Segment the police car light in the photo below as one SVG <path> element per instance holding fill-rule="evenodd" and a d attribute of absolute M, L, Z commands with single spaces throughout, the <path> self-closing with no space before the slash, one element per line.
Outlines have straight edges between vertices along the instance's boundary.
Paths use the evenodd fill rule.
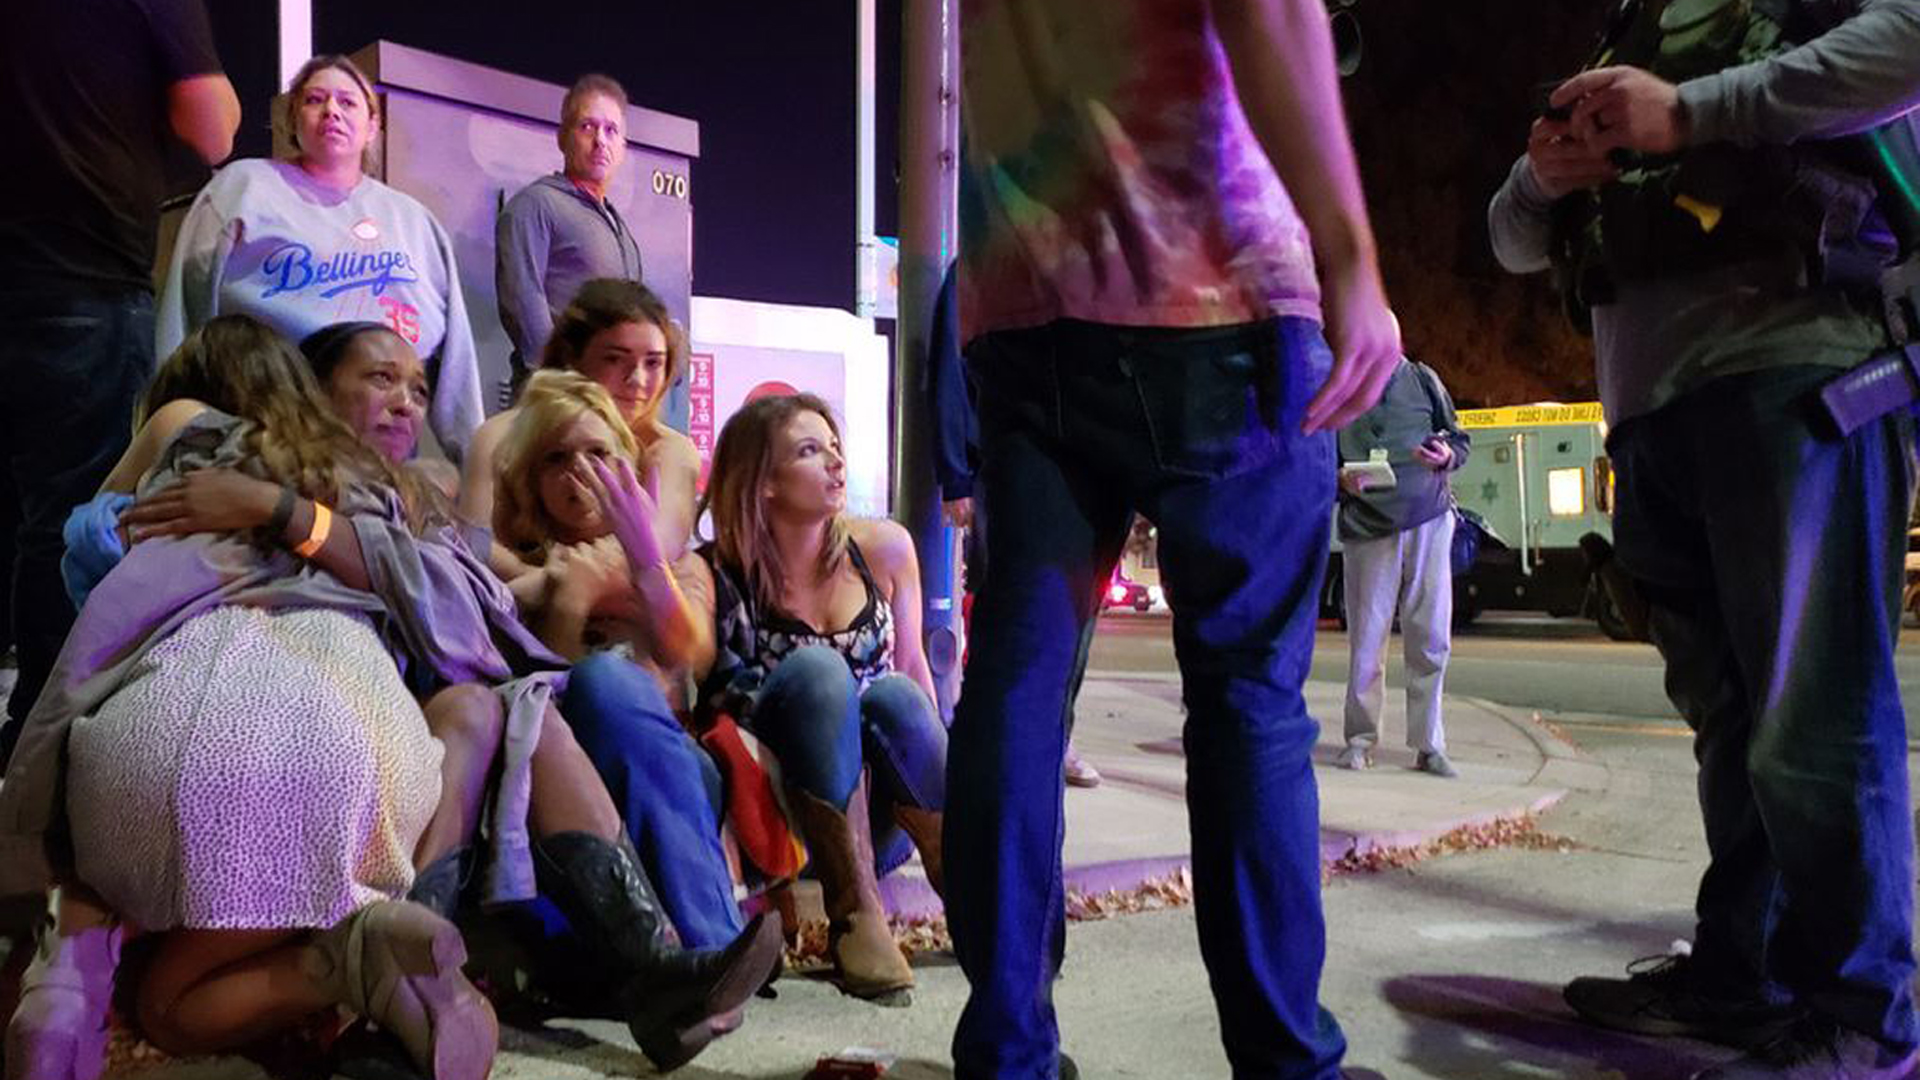
<path fill-rule="evenodd" d="M 1548 509 L 1552 516 L 1579 516 L 1585 512 L 1585 473 L 1583 467 L 1549 469 L 1547 476 L 1548 486 Z"/>

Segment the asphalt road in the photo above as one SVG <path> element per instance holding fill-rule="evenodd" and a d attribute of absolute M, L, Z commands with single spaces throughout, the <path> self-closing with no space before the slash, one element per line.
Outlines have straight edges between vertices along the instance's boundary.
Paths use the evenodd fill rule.
<path fill-rule="evenodd" d="M 1661 662 L 1652 645 L 1611 641 L 1587 620 L 1492 613 L 1455 637 L 1447 677 L 1448 692 L 1546 713 L 1598 714 L 1633 723 L 1681 724 L 1663 691 Z M 1163 612 L 1113 611 L 1103 616 L 1089 666 L 1095 672 L 1174 673 L 1170 618 Z M 1903 634 L 1896 656 L 1910 739 L 1920 742 L 1920 631 L 1910 630 Z M 1329 625 L 1317 633 L 1311 678 L 1338 682 L 1346 680 L 1347 636 Z M 1396 645 L 1389 650 L 1388 685 L 1403 686 Z"/>

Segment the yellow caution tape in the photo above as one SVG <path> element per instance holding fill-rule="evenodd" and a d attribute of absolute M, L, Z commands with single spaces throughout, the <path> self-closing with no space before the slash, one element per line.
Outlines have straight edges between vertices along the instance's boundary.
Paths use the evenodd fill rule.
<path fill-rule="evenodd" d="M 1603 421 L 1602 406 L 1597 402 L 1569 404 L 1545 403 L 1458 411 L 1457 418 L 1462 429 L 1584 423 Z"/>

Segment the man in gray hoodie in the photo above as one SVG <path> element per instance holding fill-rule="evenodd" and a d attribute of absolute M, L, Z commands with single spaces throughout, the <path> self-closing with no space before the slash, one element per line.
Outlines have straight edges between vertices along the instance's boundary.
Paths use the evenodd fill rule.
<path fill-rule="evenodd" d="M 1466 462 L 1472 439 L 1459 427 L 1452 400 L 1433 368 L 1403 357 L 1377 403 L 1337 435 L 1340 462 L 1337 525 L 1342 548 L 1343 599 L 1349 624 L 1350 665 L 1344 717 L 1345 746 L 1335 761 L 1349 770 L 1369 767 L 1378 740 L 1384 692 L 1384 649 L 1398 608 L 1406 663 L 1407 741 L 1419 770 L 1445 778 L 1457 775 L 1446 753 L 1442 706 L 1443 686 L 1451 639 L 1453 499 L 1447 476 Z"/>
<path fill-rule="evenodd" d="M 496 287 L 501 321 L 514 347 L 513 382 L 516 388 L 530 369 L 537 367 L 556 318 L 584 282 L 598 277 L 642 281 L 642 261 L 635 239 L 608 195 L 626 153 L 625 116 L 628 99 L 621 85 L 607 76 L 587 73 L 574 82 L 563 101 L 558 138 L 565 171 L 541 177 L 517 193 L 504 207 L 496 224 Z"/>
<path fill-rule="evenodd" d="M 1617 482 L 1616 555 L 1649 600 L 1651 631 L 1666 663 L 1668 694 L 1695 731 L 1701 805 L 1711 861 L 1699 888 L 1692 950 L 1621 978 L 1575 978 L 1564 995 L 1586 1020 L 1645 1034 L 1683 1035 L 1755 1047 L 1742 1059 L 1697 1074 L 1703 1080 L 1907 1077 L 1920 1057 L 1913 988 L 1914 841 L 1903 718 L 1893 654 L 1914 458 L 1913 416 L 1900 409 L 1842 435 L 1818 415 L 1820 388 L 1886 346 L 1873 285 L 1850 287 L 1836 253 L 1873 238 L 1873 230 L 1820 223 L 1818 252 L 1795 245 L 1790 211 L 1835 160 L 1820 143 L 1867 130 L 1920 104 L 1920 0 L 1794 0 L 1790 4 L 1630 6 L 1601 66 L 1556 89 L 1489 213 L 1494 250 L 1507 269 L 1525 273 L 1558 261 L 1591 302 L 1598 377 Z M 1596 190 L 1601 260 L 1554 258 L 1595 234 L 1555 227 Z M 1787 35 L 1758 56 L 1747 52 L 1781 8 Z M 1785 161 L 1791 199 L 1765 199 L 1768 167 Z M 1718 195 L 1685 190 L 1701 174 L 1728 180 Z M 1713 42 L 1732 43 L 1742 55 L 1703 57 Z M 1670 187 L 1647 184 L 1675 161 Z"/>

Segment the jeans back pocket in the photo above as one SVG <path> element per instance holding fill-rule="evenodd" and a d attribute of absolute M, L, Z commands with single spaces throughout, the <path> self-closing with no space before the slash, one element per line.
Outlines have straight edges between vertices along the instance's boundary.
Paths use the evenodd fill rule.
<path fill-rule="evenodd" d="M 1122 362 L 1136 389 L 1158 467 L 1169 474 L 1200 478 L 1219 478 L 1259 466 L 1271 460 L 1279 447 L 1284 394 L 1273 325 L 1266 323 L 1216 330 L 1142 335 L 1127 342 Z"/>

